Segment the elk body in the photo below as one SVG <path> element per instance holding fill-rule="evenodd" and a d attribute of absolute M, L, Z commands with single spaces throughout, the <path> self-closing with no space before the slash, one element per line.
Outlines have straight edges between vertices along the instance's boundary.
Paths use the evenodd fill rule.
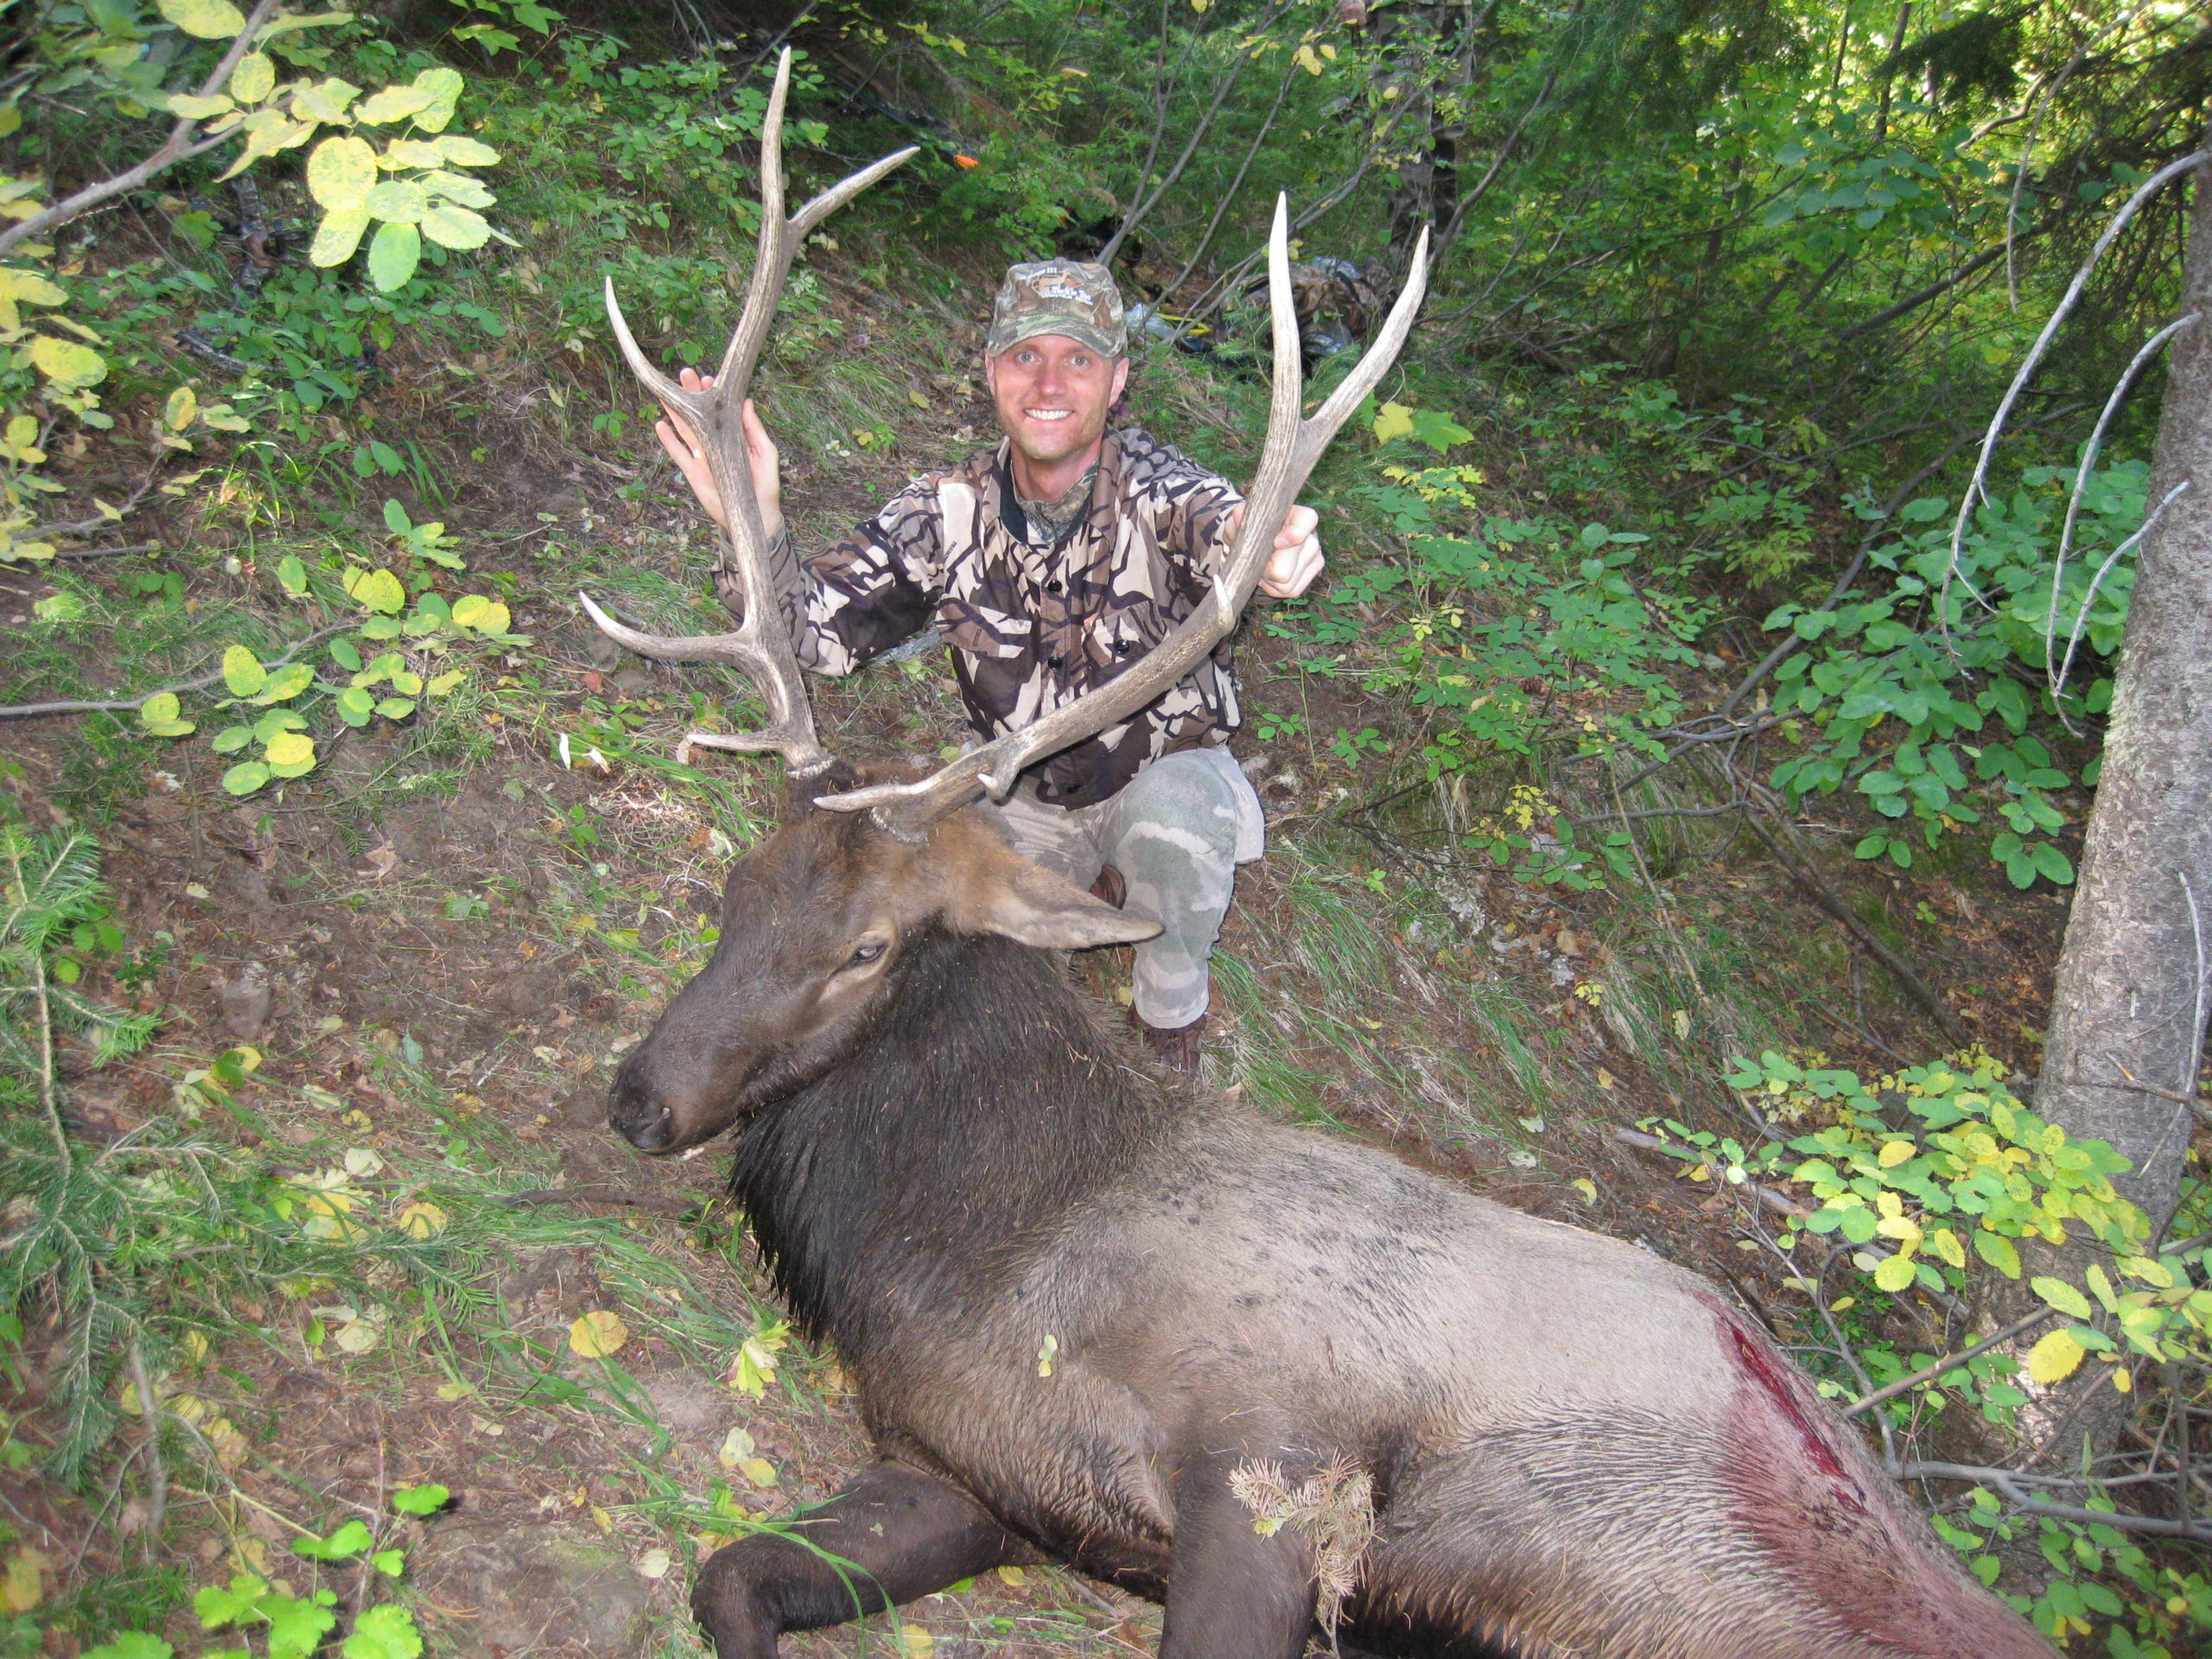
<path fill-rule="evenodd" d="M 796 1319 L 837 1347 L 881 1458 L 785 1537 L 761 1535 L 722 1548 L 702 1569 L 693 1603 L 722 1659 L 773 1655 L 779 1632 L 832 1624 L 930 1592 L 995 1565 L 1055 1560 L 1166 1603 L 1166 1659 L 1293 1659 L 1323 1618 L 1370 1651 L 1491 1659 L 2049 1659 L 2050 1649 L 1937 1548 L 1907 1503 L 1772 1343 L 1704 1281 L 1624 1243 L 1492 1205 L 1376 1151 L 1267 1123 L 1244 1107 L 1141 1069 L 1069 981 L 1059 952 L 1153 931 L 1014 855 L 972 800 L 1043 752 L 1007 739 L 918 785 L 870 785 L 822 753 L 779 626 L 739 448 L 714 461 L 749 609 L 737 636 L 661 641 L 595 619 L 622 642 L 661 656 L 741 661 L 762 677 L 773 728 L 723 742 L 783 751 L 797 782 L 781 830 L 737 862 L 727 883 L 721 944 L 618 1074 L 609 1119 L 640 1150 L 671 1154 L 736 1128 L 732 1183 Z M 1420 295 L 1419 263 L 1406 296 L 1354 377 L 1304 426 L 1279 281 L 1276 417 L 1241 531 L 1207 607 L 1094 700 L 1095 730 L 1140 706 L 1227 631 L 1313 454 L 1394 354 Z M 781 82 L 770 112 L 761 269 L 814 207 L 784 224 L 773 144 Z M 1297 1516 L 1266 1529 L 1267 1496 L 1305 1486 Z M 729 430 L 747 378 L 723 365 Z M 760 271 L 731 360 L 763 311 Z"/>

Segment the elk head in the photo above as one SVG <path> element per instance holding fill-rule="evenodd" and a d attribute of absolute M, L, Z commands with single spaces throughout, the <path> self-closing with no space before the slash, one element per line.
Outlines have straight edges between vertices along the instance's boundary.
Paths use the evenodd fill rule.
<path fill-rule="evenodd" d="M 689 391 L 645 359 L 607 284 L 609 317 L 626 358 L 648 390 L 695 427 L 731 522 L 720 568 L 742 601 L 740 626 L 723 635 L 664 639 L 624 626 L 580 595 L 594 624 L 625 647 L 666 661 L 718 661 L 743 670 L 759 686 L 769 719 L 753 733 L 690 733 L 683 745 L 783 754 L 793 798 L 781 830 L 737 862 L 726 884 L 721 938 L 710 963 L 683 988 L 618 1073 L 609 1122 L 641 1150 L 664 1154 L 701 1143 L 754 1109 L 823 1074 L 861 1042 L 912 944 L 930 930 L 1002 935 L 1040 948 L 1067 949 L 1148 938 L 1158 926 L 1112 909 L 1014 854 L 988 821 L 961 810 L 986 794 L 1002 799 L 1025 768 L 1129 718 L 1174 686 L 1233 631 L 1265 568 L 1277 530 L 1329 440 L 1395 359 L 1425 289 L 1426 232 L 1395 308 L 1365 356 L 1311 418 L 1302 418 L 1299 334 L 1288 273 L 1287 205 L 1279 198 L 1268 251 L 1275 361 L 1268 436 L 1236 537 L 1217 555 L 1211 592 L 1154 651 L 1089 694 L 914 782 L 868 783 L 836 764 L 817 741 L 746 461 L 740 412 L 797 247 L 823 217 L 914 153 L 901 150 L 830 187 L 787 220 L 784 216 L 779 135 L 791 62 L 785 52 L 763 124 L 760 245 L 743 313 L 710 389 Z"/>

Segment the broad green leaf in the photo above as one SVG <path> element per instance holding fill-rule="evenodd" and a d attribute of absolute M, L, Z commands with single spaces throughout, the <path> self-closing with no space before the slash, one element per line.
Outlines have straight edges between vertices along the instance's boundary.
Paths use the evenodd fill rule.
<path fill-rule="evenodd" d="M 364 203 L 373 218 L 391 223 L 411 225 L 419 220 L 429 204 L 429 197 L 422 187 L 410 181 L 385 180 L 374 183 L 367 192 Z"/>
<path fill-rule="evenodd" d="M 226 791 L 236 796 L 248 795 L 263 787 L 270 781 L 272 774 L 269 767 L 260 761 L 246 761 L 232 767 L 222 776 L 221 784 Z"/>
<path fill-rule="evenodd" d="M 453 607 L 453 620 L 456 625 L 486 633 L 505 632 L 512 619 L 507 607 L 502 603 L 483 595 L 469 594 L 456 600 Z"/>
<path fill-rule="evenodd" d="M 203 1630 L 213 1630 L 237 1622 L 252 1614 L 259 1599 L 270 1586 L 265 1580 L 249 1573 L 235 1574 L 227 1587 L 208 1586 L 195 1592 L 193 1605 Z"/>
<path fill-rule="evenodd" d="M 402 669 L 393 672 L 390 677 L 391 687 L 395 691 L 408 696 L 420 696 L 423 687 L 423 681 L 420 676 L 410 671 Z"/>
<path fill-rule="evenodd" d="M 371 219 L 365 207 L 327 213 L 319 225 L 308 252 L 310 264 L 322 269 L 341 264 L 352 257 Z"/>
<path fill-rule="evenodd" d="M 427 206 L 419 220 L 422 232 L 445 247 L 459 250 L 471 250 L 482 246 L 491 235 L 487 220 L 473 210 L 441 201 Z"/>
<path fill-rule="evenodd" d="M 232 98 L 224 95 L 200 96 L 187 93 L 173 93 L 162 101 L 168 112 L 190 120 L 204 120 L 227 113 L 236 107 Z"/>
<path fill-rule="evenodd" d="M 254 51 L 243 57 L 233 70 L 229 83 L 230 94 L 241 104 L 257 105 L 270 95 L 275 86 L 275 64 L 264 52 Z"/>
<path fill-rule="evenodd" d="M 389 1549 L 376 1553 L 370 1559 L 372 1565 L 377 1570 L 393 1579 L 398 1579 L 404 1572 L 405 1558 L 404 1552 L 398 1549 Z"/>
<path fill-rule="evenodd" d="M 253 734 L 251 728 L 243 725 L 234 725 L 218 733 L 211 741 L 211 746 L 217 753 L 232 753 L 243 749 L 252 741 Z"/>
<path fill-rule="evenodd" d="M 1975 1250 L 1981 1259 L 2015 1281 L 2021 1276 L 2022 1268 L 2017 1248 L 2010 1238 L 1983 1229 L 1976 1230 L 1974 1238 Z"/>
<path fill-rule="evenodd" d="M 279 563 L 276 570 L 277 579 L 287 594 L 293 597 L 302 597 L 308 592 L 308 579 L 305 566 L 296 556 L 286 555 Z"/>
<path fill-rule="evenodd" d="M 459 72 L 441 65 L 419 73 L 413 86 L 429 94 L 429 101 L 415 118 L 415 124 L 421 131 L 440 134 L 451 120 L 465 82 Z"/>
<path fill-rule="evenodd" d="M 2085 1351 L 2069 1332 L 2062 1330 L 2049 1332 L 2032 1347 L 2028 1360 L 2029 1375 L 2037 1382 L 2047 1384 L 2059 1382 L 2073 1373 L 2083 1358 Z"/>
<path fill-rule="evenodd" d="M 2090 1303 L 2079 1289 L 2067 1281 L 2050 1276 L 2036 1276 L 2030 1281 L 2031 1288 L 2049 1305 L 2072 1318 L 2086 1321 L 2093 1316 Z"/>
<path fill-rule="evenodd" d="M 293 1540 L 291 1548 L 297 1554 L 321 1560 L 340 1560 L 357 1555 L 371 1548 L 374 1539 L 366 1527 L 359 1519 L 348 1520 L 326 1538 L 302 1537 Z"/>
<path fill-rule="evenodd" d="M 439 137 L 435 142 L 445 162 L 455 166 L 478 167 L 496 164 L 499 159 L 499 152 L 476 139 L 467 136 L 448 134 Z"/>
<path fill-rule="evenodd" d="M 446 1486 L 434 1482 L 423 1484 L 396 1489 L 391 1499 L 393 1509 L 401 1513 L 427 1517 L 449 1503 L 451 1493 Z"/>
<path fill-rule="evenodd" d="M 100 1646 L 85 1650 L 79 1659 L 171 1659 L 175 1650 L 165 1640 L 144 1632 L 130 1632 L 119 1635 Z"/>
<path fill-rule="evenodd" d="M 351 135 L 338 135 L 323 139 L 309 155 L 306 173 L 309 192 L 318 204 L 331 213 L 348 212 L 363 207 L 378 178 L 375 150 L 366 141 Z"/>
<path fill-rule="evenodd" d="M 222 671 L 225 683 L 233 696 L 241 697 L 249 696 L 260 690 L 269 677 L 251 650 L 243 645 L 234 645 L 226 648 L 222 661 Z"/>
<path fill-rule="evenodd" d="M 304 730 L 307 721 L 295 711 L 288 709 L 272 708 L 264 714 L 253 723 L 252 737 L 266 744 L 281 733 Z"/>
<path fill-rule="evenodd" d="M 443 696 L 448 694 L 467 678 L 467 670 L 456 670 L 435 677 L 429 681 L 426 689 L 430 696 Z"/>
<path fill-rule="evenodd" d="M 379 226 L 369 250 L 369 270 L 372 280 L 380 292 L 391 292 L 404 286 L 411 278 L 420 257 L 420 233 L 413 224 L 385 223 Z"/>
<path fill-rule="evenodd" d="M 341 637 L 332 643 L 328 649 L 328 653 L 334 662 L 351 672 L 359 672 L 362 667 L 362 658 L 352 639 Z"/>
<path fill-rule="evenodd" d="M 196 722 L 180 718 L 180 701 L 175 693 L 164 691 L 149 698 L 137 711 L 141 728 L 152 734 L 164 736 L 187 735 L 196 728 Z"/>
<path fill-rule="evenodd" d="M 404 536 L 414 526 L 403 505 L 395 499 L 387 498 L 383 504 L 382 516 L 388 530 L 397 536 Z"/>
<path fill-rule="evenodd" d="M 158 0 L 158 9 L 164 18 L 184 32 L 199 39 L 227 41 L 235 38 L 245 27 L 245 15 L 227 0 Z"/>
<path fill-rule="evenodd" d="M 402 624 L 395 615 L 376 615 L 369 618 L 361 625 L 360 632 L 363 639 L 375 640 L 388 640 L 400 633 Z"/>
<path fill-rule="evenodd" d="M 312 667 L 301 662 L 283 664 L 268 676 L 267 683 L 251 698 L 255 704 L 265 706 L 283 702 L 297 696 L 312 683 L 314 676 Z"/>
<path fill-rule="evenodd" d="M 79 620 L 86 613 L 84 601 L 78 594 L 65 592 L 55 594 L 34 602 L 33 613 L 41 621 L 61 623 Z"/>
<path fill-rule="evenodd" d="M 404 719 L 414 712 L 416 703 L 411 699 L 401 697 L 388 697 L 377 703 L 377 713 L 388 719 L 395 721 Z"/>
<path fill-rule="evenodd" d="M 373 715 L 377 700 L 372 693 L 362 687 L 347 687 L 339 692 L 335 699 L 335 704 L 341 718 L 349 725 L 357 728 L 365 725 Z"/>
<path fill-rule="evenodd" d="M 404 119 L 426 109 L 434 102 L 431 93 L 417 86 L 388 86 L 361 100 L 353 110 L 354 119 L 365 124 L 380 125 Z"/>
<path fill-rule="evenodd" d="M 261 1605 L 270 1620 L 265 1635 L 270 1659 L 308 1659 L 335 1625 L 336 1616 L 328 1605 L 329 1592 L 324 1592 L 314 1600 L 270 1597 Z"/>
<path fill-rule="evenodd" d="M 29 352 L 34 366 L 47 378 L 63 387 L 79 387 L 99 383 L 107 373 L 107 363 L 100 354 L 84 345 L 43 334 L 34 337 Z"/>
<path fill-rule="evenodd" d="M 341 1647 L 342 1659 L 418 1659 L 423 1649 L 423 1640 L 408 1610 L 388 1602 L 366 1608 L 359 1617 Z"/>

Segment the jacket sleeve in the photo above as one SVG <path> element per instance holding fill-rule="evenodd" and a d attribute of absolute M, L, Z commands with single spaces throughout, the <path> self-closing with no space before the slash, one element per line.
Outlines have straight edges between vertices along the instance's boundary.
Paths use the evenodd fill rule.
<path fill-rule="evenodd" d="M 795 652 L 803 667 L 829 676 L 842 676 L 914 634 L 927 624 L 943 594 L 943 522 L 934 480 L 912 485 L 848 536 L 810 555 L 800 556 L 786 534 L 779 537 L 778 563 L 791 560 L 793 581 L 784 586 L 785 620 L 791 626 Z"/>

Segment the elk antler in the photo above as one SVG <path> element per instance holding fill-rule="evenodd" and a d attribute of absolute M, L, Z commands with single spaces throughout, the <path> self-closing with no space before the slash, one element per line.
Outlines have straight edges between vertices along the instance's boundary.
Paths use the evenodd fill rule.
<path fill-rule="evenodd" d="M 1268 251 L 1274 351 L 1273 394 L 1268 432 L 1257 474 L 1246 499 L 1239 528 L 1206 598 L 1161 643 L 1119 677 L 1074 702 L 955 761 L 916 784 L 879 785 L 817 798 L 815 804 L 836 810 L 870 810 L 882 828 L 911 840 L 938 818 L 984 793 L 1002 799 L 1024 768 L 1124 721 L 1173 686 L 1232 632 L 1260 578 L 1282 522 L 1319 457 L 1341 425 L 1390 367 L 1407 337 L 1425 289 L 1427 232 L 1424 228 L 1412 258 L 1404 289 L 1379 334 L 1352 372 L 1312 417 L 1300 420 L 1302 386 L 1299 333 L 1288 271 L 1287 201 L 1279 196 Z"/>
<path fill-rule="evenodd" d="M 784 49 L 762 126 L 760 226 L 758 252 L 741 317 L 709 389 L 689 391 L 647 361 L 626 323 L 610 276 L 606 283 L 606 306 L 620 346 L 633 372 L 655 397 L 693 427 L 728 517 L 729 546 L 718 565 L 734 579 L 742 594 L 743 616 L 734 633 L 666 639 L 629 628 L 612 620 L 588 594 L 578 597 L 600 630 L 635 652 L 668 661 L 720 661 L 749 675 L 768 704 L 769 719 L 758 731 L 739 734 L 690 733 L 684 744 L 747 752 L 779 751 L 794 773 L 818 772 L 830 759 L 818 742 L 776 583 L 747 461 L 741 410 L 798 246 L 821 220 L 918 152 L 912 147 L 887 156 L 823 190 L 787 220 L 784 216 L 782 124 L 792 54 Z"/>

